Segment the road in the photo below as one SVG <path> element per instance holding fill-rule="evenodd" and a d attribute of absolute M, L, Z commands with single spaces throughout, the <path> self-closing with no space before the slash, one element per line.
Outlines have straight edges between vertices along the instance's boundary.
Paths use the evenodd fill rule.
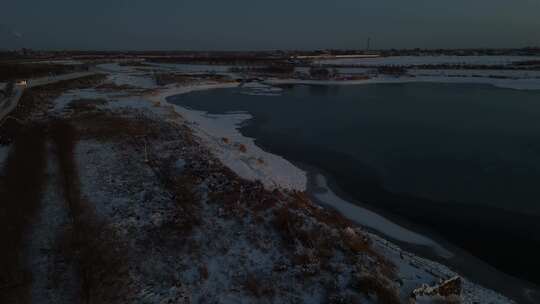
<path fill-rule="evenodd" d="M 81 72 L 58 75 L 59 76 L 37 78 L 28 80 L 26 85 L 16 85 L 11 96 L 0 100 L 0 122 L 2 122 L 16 107 L 23 93 L 26 88 L 32 88 L 53 83 L 61 81 L 68 80 L 85 77 L 96 74 L 96 72 Z"/>

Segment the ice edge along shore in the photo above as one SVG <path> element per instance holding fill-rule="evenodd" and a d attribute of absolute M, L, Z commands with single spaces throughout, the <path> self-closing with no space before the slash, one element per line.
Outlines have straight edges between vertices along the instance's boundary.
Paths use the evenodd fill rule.
<path fill-rule="evenodd" d="M 280 156 L 266 152 L 254 144 L 254 139 L 243 136 L 239 131 L 241 124 L 253 116 L 246 113 L 238 112 L 228 114 L 214 115 L 171 104 L 167 99 L 173 96 L 181 95 L 196 91 L 232 88 L 237 87 L 239 83 L 201 83 L 193 85 L 171 85 L 159 88 L 157 92 L 143 99 L 151 102 L 167 112 L 173 120 L 187 124 L 201 140 L 215 155 L 221 162 L 243 178 L 251 180 L 260 180 L 268 189 L 279 188 L 294 191 L 307 191 L 307 174 Z M 440 256 L 444 258 L 450 258 L 453 254 L 432 240 L 395 224 L 381 216 L 368 210 L 341 199 L 329 189 L 324 176 L 320 175 L 316 179 L 317 186 L 323 190 L 315 194 L 315 198 L 336 209 L 355 222 L 378 231 L 390 238 L 407 243 L 430 247 Z M 300 81 L 291 79 L 283 81 L 269 80 L 264 83 L 269 86 L 282 83 L 291 84 L 352 85 L 380 83 L 411 82 L 406 79 L 380 79 L 375 82 L 311 82 Z M 425 264 L 432 270 L 449 275 L 456 275 L 453 271 L 444 265 L 421 258 L 410 253 L 406 253 L 413 260 Z M 479 286 L 465 279 L 465 284 L 474 289 L 478 289 L 486 298 L 497 299 L 496 303 L 512 303 L 514 302 Z M 540 79 L 532 86 L 523 86 L 509 79 L 507 84 L 501 87 L 509 87 L 526 90 L 540 88 Z M 379 245 L 384 244 L 384 248 L 393 249 L 398 247 L 376 235 L 371 235 Z M 438 77 L 424 81 L 437 82 L 456 82 L 456 79 L 445 79 Z M 473 81 L 498 86 L 494 83 L 499 80 L 486 78 Z M 470 78 L 458 81 L 462 83 L 471 83 Z"/>
<path fill-rule="evenodd" d="M 248 113 L 212 114 L 187 108 L 169 103 L 173 111 L 181 115 L 196 134 L 211 151 L 227 166 L 241 177 L 250 180 L 260 180 L 267 189 L 281 188 L 287 190 L 303 192 L 307 190 L 308 176 L 305 172 L 279 155 L 268 153 L 256 145 L 254 139 L 242 135 L 239 130 L 243 122 L 252 118 Z M 315 198 L 335 209 L 354 222 L 379 232 L 386 236 L 398 241 L 431 248 L 438 255 L 444 258 L 454 257 L 452 253 L 431 239 L 414 232 L 395 223 L 376 213 L 340 198 L 329 187 L 324 176 L 318 175 L 315 182 L 322 191 L 314 193 Z M 151 98 L 152 101 L 166 104 L 169 97 L 181 95 L 196 91 L 237 87 L 237 84 L 207 84 L 185 87 L 171 86 Z"/>
<path fill-rule="evenodd" d="M 306 191 L 308 182 L 307 173 L 303 171 L 282 157 L 264 151 L 254 143 L 254 139 L 243 136 L 239 131 L 241 123 L 253 117 L 246 113 L 238 113 L 211 115 L 205 112 L 185 108 L 168 102 L 168 98 L 197 91 L 232 88 L 237 87 L 237 83 L 220 84 L 203 84 L 187 86 L 180 86 L 172 85 L 160 90 L 158 94 L 150 96 L 148 100 L 170 111 L 174 120 L 180 123 L 186 123 L 218 159 L 242 178 L 261 181 L 269 189 L 280 188 L 293 191 Z M 444 258 L 451 258 L 454 254 L 432 240 L 398 225 L 375 213 L 340 198 L 330 189 L 324 176 L 318 175 L 315 182 L 322 191 L 314 194 L 315 198 L 337 210 L 352 221 L 379 232 L 389 238 L 415 245 L 425 246 L 432 249 L 434 253 Z M 375 234 L 370 234 L 376 244 L 401 256 L 405 256 L 408 261 L 449 277 L 457 274 L 446 266 L 439 263 L 425 259 L 405 251 L 382 237 Z M 499 294 L 484 288 L 464 278 L 464 282 L 468 290 L 477 290 L 472 297 L 476 299 L 491 299 L 493 303 L 515 303 Z M 258 162 L 254 164 L 251 160 L 262 157 L 264 163 Z M 246 148 L 245 152 L 240 151 L 238 146 L 243 144 Z M 222 141 L 225 136 L 231 139 L 226 143 Z"/>

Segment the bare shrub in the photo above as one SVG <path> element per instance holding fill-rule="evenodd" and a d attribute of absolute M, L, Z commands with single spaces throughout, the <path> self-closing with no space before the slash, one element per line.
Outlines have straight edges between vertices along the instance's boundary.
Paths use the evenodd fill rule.
<path fill-rule="evenodd" d="M 209 272 L 207 266 L 204 264 L 199 267 L 199 274 L 202 280 L 207 280 L 209 277 Z"/>
<path fill-rule="evenodd" d="M 286 207 L 284 206 L 274 211 L 274 218 L 272 222 L 277 231 L 279 232 L 284 242 L 289 245 L 294 245 L 295 241 L 299 236 L 298 232 L 303 223 L 303 219 L 299 216 L 292 212 Z"/>

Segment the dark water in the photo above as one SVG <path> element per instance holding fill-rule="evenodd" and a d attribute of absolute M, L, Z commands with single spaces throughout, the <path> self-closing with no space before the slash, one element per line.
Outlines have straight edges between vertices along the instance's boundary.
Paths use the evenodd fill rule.
<path fill-rule="evenodd" d="M 307 164 L 325 171 L 347 195 L 387 214 L 396 216 L 437 234 L 508 274 L 540 285 L 540 91 L 521 91 L 497 88 L 485 85 L 443 84 L 426 83 L 422 84 L 385 84 L 354 86 L 294 86 L 285 88 L 280 96 L 254 96 L 241 94 L 241 89 L 220 90 L 196 92 L 173 98 L 172 102 L 213 113 L 224 113 L 230 111 L 247 111 L 256 118 L 241 131 L 246 135 L 255 137 L 259 145 L 290 160 Z"/>

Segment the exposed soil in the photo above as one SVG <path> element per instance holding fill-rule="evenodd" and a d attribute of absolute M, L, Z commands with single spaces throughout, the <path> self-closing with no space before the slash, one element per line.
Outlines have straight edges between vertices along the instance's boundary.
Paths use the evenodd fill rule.
<path fill-rule="evenodd" d="M 2 247 L 0 251 L 0 303 L 28 303 L 29 287 L 31 280 L 30 273 L 25 264 L 23 248 L 28 228 L 38 213 L 40 206 L 45 175 L 44 171 L 46 163 L 45 132 L 43 125 L 36 124 L 27 126 L 21 130 L 15 140 L 4 169 L 4 174 L 0 178 L 1 183 L 0 192 L 1 201 L 0 206 L 0 222 L 3 226 L 0 230 L 0 243 Z"/>

